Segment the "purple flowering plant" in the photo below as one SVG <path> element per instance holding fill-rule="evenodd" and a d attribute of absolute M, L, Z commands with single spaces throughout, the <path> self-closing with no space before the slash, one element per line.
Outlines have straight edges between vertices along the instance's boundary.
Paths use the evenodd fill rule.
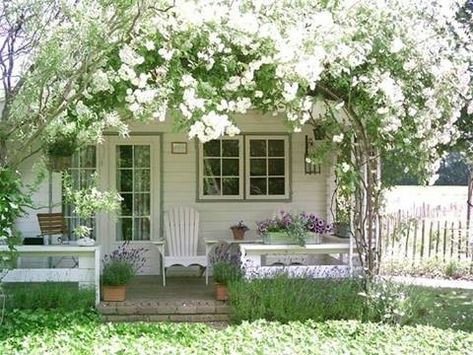
<path fill-rule="evenodd" d="M 303 212 L 297 213 L 282 211 L 277 216 L 257 222 L 257 230 L 258 234 L 263 236 L 270 232 L 285 232 L 289 235 L 295 237 L 300 245 L 305 245 L 305 241 L 308 232 L 323 234 L 330 232 L 332 229 L 332 225 L 327 223 L 324 219 L 319 217 L 312 213 Z"/>
<path fill-rule="evenodd" d="M 223 242 L 217 245 L 210 260 L 213 267 L 213 277 L 215 282 L 227 285 L 229 283 L 241 279 L 244 274 L 241 261 L 241 253 L 239 248 L 236 248 L 230 244 Z"/>
<path fill-rule="evenodd" d="M 103 267 L 102 280 L 104 285 L 116 286 L 119 285 L 126 285 L 137 273 L 144 265 L 146 261 L 144 254 L 148 249 L 142 248 L 130 248 L 128 240 L 109 254 L 105 255 L 103 259 L 104 269 Z"/>

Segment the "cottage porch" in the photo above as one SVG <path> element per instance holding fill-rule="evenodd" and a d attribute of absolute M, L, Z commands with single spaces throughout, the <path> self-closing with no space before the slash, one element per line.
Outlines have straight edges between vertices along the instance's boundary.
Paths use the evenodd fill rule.
<path fill-rule="evenodd" d="M 104 321 L 161 321 L 184 322 L 225 322 L 229 320 L 230 307 L 227 302 L 215 301 L 213 291 L 213 281 L 206 285 L 204 277 L 170 277 L 165 288 L 162 284 L 160 275 L 152 276 L 137 276 L 128 287 L 126 301 L 122 302 L 102 302 L 96 307 L 102 315 Z"/>

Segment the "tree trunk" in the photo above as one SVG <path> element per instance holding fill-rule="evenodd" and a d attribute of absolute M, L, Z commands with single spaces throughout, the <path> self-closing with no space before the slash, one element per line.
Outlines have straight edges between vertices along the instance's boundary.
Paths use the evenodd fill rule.
<path fill-rule="evenodd" d="M 376 150 L 364 148 L 369 147 L 369 143 L 365 142 L 357 146 L 354 153 L 355 165 L 359 170 L 361 177 L 361 182 L 357 187 L 355 195 L 353 221 L 353 227 L 355 240 L 359 255 L 361 265 L 369 277 L 376 275 L 379 271 L 380 257 L 378 237 L 379 235 L 379 229 L 378 222 L 379 218 L 380 174 L 379 161 Z"/>
<path fill-rule="evenodd" d="M 471 219 L 471 212 L 473 205 L 472 196 L 473 198 L 473 165 L 472 163 L 469 167 L 468 187 L 467 202 L 467 214 L 466 219 L 467 217 L 467 228 L 469 227 Z"/>
<path fill-rule="evenodd" d="M 7 165 L 8 159 L 8 155 L 7 144 L 5 139 L 0 137 L 0 168 L 4 167 Z"/>

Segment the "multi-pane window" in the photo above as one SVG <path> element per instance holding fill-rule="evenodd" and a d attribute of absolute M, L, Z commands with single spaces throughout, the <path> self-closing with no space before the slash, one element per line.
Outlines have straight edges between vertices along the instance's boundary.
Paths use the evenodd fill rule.
<path fill-rule="evenodd" d="M 117 189 L 122 198 L 121 208 L 118 214 L 117 228 L 116 232 L 117 240 L 150 240 L 151 199 L 151 170 L 150 145 L 116 145 L 116 152 L 117 159 L 116 172 L 116 183 Z"/>
<path fill-rule="evenodd" d="M 286 198 L 289 196 L 288 191 L 288 141 L 287 137 L 256 137 L 248 136 L 246 139 L 247 152 L 246 159 L 247 172 L 246 179 L 246 197 L 251 199 L 264 198 Z"/>
<path fill-rule="evenodd" d="M 216 198 L 228 198 L 230 199 L 241 198 L 243 193 L 242 189 L 243 183 L 241 175 L 243 170 L 241 157 L 242 151 L 242 141 L 240 137 L 234 138 L 214 140 L 203 144 L 201 152 L 201 164 L 200 169 L 202 173 L 201 188 L 201 198 Z"/>
<path fill-rule="evenodd" d="M 199 169 L 200 175 L 199 179 L 200 185 L 199 198 L 204 199 L 284 199 L 289 198 L 288 163 L 288 136 L 265 137 L 259 136 L 247 136 L 245 140 L 246 149 L 243 149 L 243 137 L 234 137 L 215 140 L 206 143 L 201 146 L 200 153 Z"/>
<path fill-rule="evenodd" d="M 71 166 L 68 170 L 68 172 L 72 181 L 72 185 L 75 190 L 83 189 L 89 187 L 93 182 L 96 171 L 97 156 L 96 147 L 91 145 L 82 148 L 75 153 L 72 158 L 72 162 Z M 68 237 L 70 241 L 76 239 L 73 233 L 74 229 L 80 225 L 84 225 L 91 228 L 91 237 L 95 239 L 96 233 L 96 220 L 95 216 L 85 219 L 75 215 L 73 206 L 69 204 L 64 204 L 64 213 L 69 234 Z"/>

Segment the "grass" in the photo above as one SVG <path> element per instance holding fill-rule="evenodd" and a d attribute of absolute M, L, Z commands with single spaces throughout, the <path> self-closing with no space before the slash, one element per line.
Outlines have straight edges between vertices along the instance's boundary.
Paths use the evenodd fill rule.
<path fill-rule="evenodd" d="M 336 354 L 357 353 L 361 354 L 396 353 L 468 353 L 473 346 L 473 334 L 462 331 L 447 330 L 426 326 L 398 326 L 356 321 L 333 321 L 317 322 L 313 321 L 280 323 L 259 320 L 251 323 L 246 322 L 217 331 L 213 328 L 202 324 L 141 323 L 105 324 L 100 322 L 98 316 L 91 312 L 56 313 L 44 311 L 16 311 L 9 314 L 6 324 L 0 330 L 0 353 L 5 354 L 17 353 L 34 354 L 222 354 L 264 354 L 268 353 L 305 354 Z"/>
<path fill-rule="evenodd" d="M 473 290 L 447 289 L 419 287 L 415 287 L 418 293 L 419 299 L 415 323 L 434 326 L 438 328 L 449 329 L 461 329 L 466 331 L 473 332 Z"/>

